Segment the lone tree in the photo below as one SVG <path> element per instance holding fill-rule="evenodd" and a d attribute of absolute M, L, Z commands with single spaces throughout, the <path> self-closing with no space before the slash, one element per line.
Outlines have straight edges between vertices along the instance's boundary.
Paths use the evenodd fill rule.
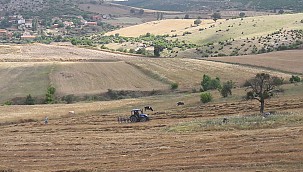
<path fill-rule="evenodd" d="M 244 12 L 240 12 L 239 15 L 241 18 L 245 17 L 246 14 Z"/>
<path fill-rule="evenodd" d="M 194 22 L 195 25 L 198 25 L 202 23 L 203 22 L 199 19 L 196 19 Z"/>
<path fill-rule="evenodd" d="M 275 83 L 275 78 L 277 78 L 278 77 L 273 77 L 268 74 L 264 73 L 259 73 L 253 78 L 252 78 L 246 82 L 249 84 L 247 90 L 246 88 L 247 93 L 246 98 L 251 100 L 254 99 L 259 101 L 260 103 L 260 113 L 263 113 L 264 111 L 265 103 L 265 99 L 267 99 L 273 96 L 274 95 L 275 87 L 281 84 L 276 82 Z"/>
<path fill-rule="evenodd" d="M 215 12 L 215 14 L 214 12 L 212 16 L 211 16 L 215 22 L 219 19 L 221 19 L 221 13 L 217 12 Z"/>

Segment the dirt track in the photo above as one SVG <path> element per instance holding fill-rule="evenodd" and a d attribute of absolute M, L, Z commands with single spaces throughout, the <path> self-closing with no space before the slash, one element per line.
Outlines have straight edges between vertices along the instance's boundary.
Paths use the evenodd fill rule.
<path fill-rule="evenodd" d="M 255 113 L 254 102 L 243 103 L 239 102 L 190 107 L 162 112 L 151 113 L 152 120 L 145 123 L 126 123 L 120 124 L 116 122 L 116 117 L 120 115 L 107 113 L 92 115 L 88 113 L 83 115 L 67 116 L 49 121 L 49 125 L 45 125 L 41 122 L 32 122 L 1 126 L 0 139 L 0 169 L 12 169 L 16 171 L 53 171 L 82 169 L 104 171 L 221 171 L 251 171 L 262 170 L 267 171 L 275 169 L 274 171 L 302 171 L 303 149 L 303 125 L 291 125 L 270 129 L 223 131 L 192 132 L 184 133 L 169 132 L 164 128 L 178 123 L 195 119 L 206 119 L 220 114 L 221 108 L 228 112 L 247 113 L 245 109 Z M 295 99 L 287 102 L 272 101 L 267 105 L 271 110 L 288 109 L 303 109 L 303 99 Z M 226 112 L 220 115 L 228 115 Z"/>

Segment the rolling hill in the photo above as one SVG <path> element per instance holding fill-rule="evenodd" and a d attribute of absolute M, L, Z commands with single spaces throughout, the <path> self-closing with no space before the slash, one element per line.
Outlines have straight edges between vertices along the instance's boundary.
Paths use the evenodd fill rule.
<path fill-rule="evenodd" d="M 167 57 L 182 57 L 197 58 L 223 56 L 233 56 L 255 54 L 291 49 L 298 49 L 302 45 L 303 39 L 303 13 L 298 13 L 296 14 L 271 15 L 230 19 L 222 19 L 215 21 L 208 19 L 201 19 L 201 24 L 194 24 L 195 19 L 170 19 L 150 22 L 134 26 L 124 28 L 106 33 L 106 36 L 115 35 L 119 35 L 123 37 L 134 37 L 136 38 L 128 38 L 132 41 L 127 41 L 123 38 L 120 39 L 124 43 L 117 47 L 116 41 L 110 41 L 105 45 L 110 49 L 121 49 L 125 50 L 132 49 L 133 43 L 139 36 L 139 42 L 142 42 L 150 46 L 146 48 L 153 48 L 153 45 L 163 41 L 164 50 L 160 56 Z M 165 41 L 155 39 L 154 37 L 146 38 L 147 33 L 164 36 Z M 176 45 L 175 42 L 176 42 L 184 45 Z M 153 41 L 143 41 L 146 39 L 149 39 Z M 172 49 L 171 44 L 175 46 Z"/>
<path fill-rule="evenodd" d="M 190 90 L 194 89 L 198 90 L 203 75 L 207 74 L 213 77 L 220 77 L 222 81 L 237 80 L 237 86 L 241 86 L 246 80 L 259 72 L 265 72 L 286 78 L 291 76 L 280 72 L 273 72 L 269 70 L 222 63 L 216 62 L 204 61 L 193 59 L 168 59 L 170 58 L 159 59 L 135 56 L 130 56 L 119 54 L 114 54 L 106 52 L 81 48 L 65 45 L 50 45 L 36 44 L 34 45 L 23 45 L 2 46 L 1 50 L 0 59 L 1 83 L 0 87 L 2 92 L 1 101 L 3 103 L 12 99 L 24 97 L 30 94 L 35 97 L 44 99 L 48 85 L 54 86 L 57 90 L 56 95 L 60 97 L 73 94 L 74 96 L 97 95 L 105 93 L 110 89 L 115 90 L 134 91 L 136 92 L 161 90 L 164 91 L 169 89 L 171 83 L 179 83 L 179 90 Z M 280 65 L 278 63 L 272 67 Z"/>

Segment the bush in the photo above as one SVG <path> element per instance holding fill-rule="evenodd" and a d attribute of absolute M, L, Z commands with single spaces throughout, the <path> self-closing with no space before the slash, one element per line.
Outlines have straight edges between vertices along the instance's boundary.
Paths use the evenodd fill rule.
<path fill-rule="evenodd" d="M 73 94 L 69 94 L 71 95 L 63 96 L 61 100 L 67 102 L 65 103 L 70 104 L 74 102 L 75 100 L 76 102 L 76 98 Z"/>
<path fill-rule="evenodd" d="M 220 89 L 221 87 L 220 80 L 217 76 L 215 79 L 211 79 L 211 77 L 207 75 L 203 75 L 203 79 L 202 80 L 201 85 L 204 91 L 216 89 Z"/>
<path fill-rule="evenodd" d="M 30 93 L 26 98 L 25 103 L 25 105 L 34 105 L 35 104 L 35 100 L 31 95 Z"/>
<path fill-rule="evenodd" d="M 195 25 L 197 25 L 201 24 L 202 21 L 200 19 L 196 19 L 194 22 Z"/>
<path fill-rule="evenodd" d="M 277 86 L 280 85 L 282 85 L 284 81 L 285 80 L 281 77 L 274 76 L 272 77 L 273 81 L 273 84 Z"/>
<path fill-rule="evenodd" d="M 293 74 L 289 81 L 292 83 L 299 82 L 301 81 L 301 78 L 299 76 L 295 76 Z"/>
<path fill-rule="evenodd" d="M 228 97 L 228 95 L 232 95 L 232 91 L 231 91 L 234 85 L 233 81 L 228 81 L 225 83 L 223 83 L 222 90 L 221 88 L 220 92 L 223 97 Z"/>
<path fill-rule="evenodd" d="M 210 92 L 204 92 L 202 93 L 201 93 L 200 97 L 200 101 L 204 103 L 206 103 L 212 101 L 212 96 Z"/>
<path fill-rule="evenodd" d="M 55 96 L 54 95 L 56 90 L 55 87 L 51 86 L 49 86 L 47 90 L 45 102 L 48 104 L 54 103 L 55 99 Z"/>
<path fill-rule="evenodd" d="M 6 105 L 12 105 L 14 103 L 11 101 L 7 101 L 3 104 Z"/>
<path fill-rule="evenodd" d="M 174 90 L 176 90 L 178 87 L 178 83 L 172 83 L 171 85 L 171 89 Z"/>

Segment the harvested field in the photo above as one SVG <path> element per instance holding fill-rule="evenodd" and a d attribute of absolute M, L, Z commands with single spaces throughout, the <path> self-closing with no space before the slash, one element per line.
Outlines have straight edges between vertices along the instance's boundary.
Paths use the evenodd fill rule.
<path fill-rule="evenodd" d="M 33 113 L 54 112 L 58 114 L 45 114 L 35 117 L 28 113 L 27 117 L 41 120 L 12 124 L 1 124 L 0 129 L 0 169 L 11 169 L 15 171 L 70 171 L 82 169 L 89 171 L 203 171 L 268 171 L 274 169 L 280 171 L 299 171 L 303 169 L 302 163 L 303 158 L 302 153 L 303 127 L 300 122 L 290 121 L 277 125 L 272 121 L 274 125 L 266 124 L 265 128 L 260 129 L 254 127 L 250 129 L 218 130 L 199 131 L 199 130 L 174 132 L 170 130 L 176 126 L 199 120 L 219 120 L 227 116 L 254 114 L 257 110 L 254 101 L 245 102 L 219 103 L 203 105 L 191 105 L 175 108 L 171 101 L 161 102 L 159 98 L 155 102 L 156 111 L 151 114 L 152 120 L 145 123 L 116 123 L 116 117 L 128 115 L 130 107 L 142 105 L 142 99 L 70 105 L 16 106 L 1 107 L 1 120 L 5 119 L 3 115 L 29 111 Z M 299 99 L 291 99 L 287 102 L 275 99 L 269 103 L 270 109 L 302 121 L 303 101 L 300 97 Z M 44 115 L 49 115 L 49 125 L 44 125 L 42 121 Z M 68 115 L 66 110 L 76 110 L 76 115 Z M 144 101 L 151 101 L 155 98 L 149 98 Z M 171 104 L 168 108 L 164 106 Z M 77 110 L 82 111 L 77 114 Z"/>
<path fill-rule="evenodd" d="M 234 57 L 217 57 L 207 58 L 210 60 L 224 62 L 240 64 L 244 64 L 263 67 L 268 68 L 295 73 L 298 73 L 303 74 L 303 50 L 287 50 L 289 51 L 274 52 L 265 54 L 255 55 L 240 56 Z"/>
<path fill-rule="evenodd" d="M 0 90 L 1 94 L 0 98 L 0 102 L 6 101 L 12 98 L 19 97 L 26 97 L 29 93 L 33 96 L 37 96 L 44 95 L 48 86 L 50 82 L 48 75 L 51 71 L 52 63 L 49 62 L 45 63 L 25 63 L 0 63 Z"/>
<path fill-rule="evenodd" d="M 194 88 L 199 88 L 202 78 L 204 74 L 210 75 L 212 77 L 219 77 L 223 81 L 233 80 L 237 82 L 236 85 L 240 86 L 248 79 L 256 75 L 256 73 L 265 72 L 286 78 L 289 78 L 290 76 L 286 74 L 278 72 L 274 72 L 267 70 L 262 70 L 255 68 L 229 64 L 201 60 L 189 59 L 148 59 L 144 60 L 134 60 L 130 62 L 146 70 L 152 71 L 163 78 L 165 78 L 173 82 L 177 82 L 181 88 L 185 88 L 189 89 Z"/>
<path fill-rule="evenodd" d="M 170 34 L 168 35 L 176 34 L 181 35 L 184 31 L 188 31 L 192 30 L 191 25 L 193 25 L 194 21 L 194 19 L 166 19 L 168 20 L 156 21 L 148 22 L 146 23 L 134 26 L 126 27 L 128 28 L 123 28 L 119 30 L 106 33 L 106 35 L 113 35 L 117 33 L 122 36 L 131 37 L 137 37 L 141 35 L 146 35 L 144 34 L 149 33 L 157 35 L 161 35 Z M 203 24 L 201 24 L 201 28 L 202 26 L 206 27 L 210 25 L 211 24 L 216 23 L 212 20 L 203 20 Z"/>
<path fill-rule="evenodd" d="M 125 55 L 109 53 L 109 52 L 94 50 L 83 48 L 76 47 L 68 44 L 56 44 L 52 45 L 38 44 L 32 44 L 28 45 L 20 45 L 0 46 L 0 52 L 5 52 L 0 54 L 0 62 L 23 62 L 32 61 L 36 62 L 61 61 L 79 61 L 77 62 L 86 61 L 112 61 L 123 60 L 131 58 L 136 58 L 134 57 Z"/>
<path fill-rule="evenodd" d="M 169 87 L 161 82 L 151 78 L 132 66 L 123 62 L 82 63 L 77 63 L 71 62 L 69 63 L 61 63 L 56 65 L 56 67 L 50 76 L 52 82 L 57 90 L 59 94 L 92 94 L 107 92 L 108 89 L 117 90 L 147 91 L 167 89 Z"/>

